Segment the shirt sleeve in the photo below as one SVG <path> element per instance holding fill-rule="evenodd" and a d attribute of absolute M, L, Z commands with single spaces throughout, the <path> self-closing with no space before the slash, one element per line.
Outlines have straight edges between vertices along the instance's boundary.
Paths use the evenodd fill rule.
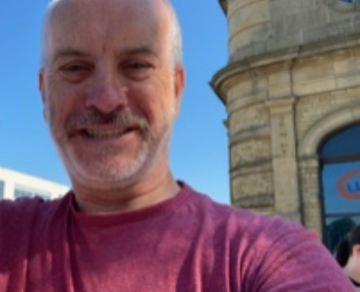
<path fill-rule="evenodd" d="M 258 244 L 259 250 L 259 255 L 256 259 L 258 264 L 252 274 L 252 292 L 349 292 L 356 291 L 354 287 L 338 265 L 333 257 L 318 239 L 315 233 L 290 223 L 284 222 L 280 219 L 275 219 L 266 231 L 264 235 L 260 236 L 262 244 Z"/>

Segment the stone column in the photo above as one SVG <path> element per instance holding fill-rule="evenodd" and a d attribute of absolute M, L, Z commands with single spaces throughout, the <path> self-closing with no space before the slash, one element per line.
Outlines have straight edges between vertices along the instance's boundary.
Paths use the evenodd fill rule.
<path fill-rule="evenodd" d="M 270 113 L 271 129 L 272 151 L 273 158 L 274 192 L 274 208 L 276 213 L 294 221 L 302 222 L 300 203 L 298 172 L 298 168 L 296 156 L 294 118 L 294 98 L 287 98 L 285 99 L 281 99 L 273 100 L 267 103 Z"/>
<path fill-rule="evenodd" d="M 306 227 L 317 231 L 321 236 L 323 231 L 322 224 L 323 226 L 322 209 L 322 204 L 320 196 L 320 181 L 319 174 L 320 176 L 319 161 L 317 154 L 311 157 L 307 157 L 299 158 L 299 167 L 301 186 L 301 190 L 303 209 L 303 222 Z"/>

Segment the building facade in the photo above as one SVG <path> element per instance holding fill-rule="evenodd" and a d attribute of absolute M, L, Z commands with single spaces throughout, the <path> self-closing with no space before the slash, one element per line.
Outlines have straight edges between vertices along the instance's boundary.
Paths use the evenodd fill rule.
<path fill-rule="evenodd" d="M 227 122 L 229 141 L 231 200 L 233 205 L 270 215 L 277 214 L 298 222 L 318 231 L 327 246 L 332 250 L 342 236 L 360 220 L 360 0 L 219 0 L 228 20 L 229 30 L 229 63 L 213 76 L 212 86 L 226 107 L 228 115 Z"/>
<path fill-rule="evenodd" d="M 32 197 L 39 196 L 47 200 L 55 198 L 62 196 L 69 190 L 68 186 L 63 185 L 53 182 L 18 172 L 4 168 L 0 168 L 0 199 L 15 199 L 26 196 L 27 197 Z"/>

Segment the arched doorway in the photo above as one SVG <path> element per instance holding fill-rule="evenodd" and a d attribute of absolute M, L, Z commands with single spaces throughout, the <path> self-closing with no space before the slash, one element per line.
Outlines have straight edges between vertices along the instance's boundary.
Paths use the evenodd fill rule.
<path fill-rule="evenodd" d="M 324 235 L 325 243 L 331 252 L 333 252 L 340 239 L 348 233 L 355 225 L 360 223 L 360 124 L 356 124 L 341 130 L 334 133 L 323 142 L 319 150 L 321 165 L 321 180 L 323 209 Z"/>

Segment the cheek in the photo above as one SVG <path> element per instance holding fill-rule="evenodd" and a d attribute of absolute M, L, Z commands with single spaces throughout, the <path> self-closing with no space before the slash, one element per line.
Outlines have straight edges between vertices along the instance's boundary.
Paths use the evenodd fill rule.
<path fill-rule="evenodd" d="M 63 116 L 63 107 L 59 106 L 61 105 L 56 97 L 57 96 L 49 96 L 48 102 L 46 106 L 45 107 L 45 112 L 47 117 L 47 121 L 51 130 L 53 134 L 53 135 L 57 136 L 59 133 L 60 128 L 61 130 L 63 124 L 64 124 L 62 116 Z"/>
<path fill-rule="evenodd" d="M 152 125 L 156 125 L 163 124 L 167 118 L 169 111 L 172 106 L 171 102 L 171 97 L 160 92 L 155 92 L 155 90 L 152 94 L 142 95 L 141 101 L 135 106 L 139 111 L 148 121 Z"/>
<path fill-rule="evenodd" d="M 166 119 L 167 120 L 169 116 L 173 116 L 175 111 L 176 105 L 176 100 L 173 83 L 173 80 L 171 80 L 168 77 L 160 79 L 156 83 L 149 87 L 147 91 L 147 97 L 144 98 L 144 103 L 146 105 L 150 120 L 157 120 L 157 121 Z"/>
<path fill-rule="evenodd" d="M 58 86 L 58 87 L 49 87 L 49 93 L 47 97 L 44 109 L 47 116 L 47 120 L 50 125 L 52 129 L 58 129 L 64 127 L 69 116 L 75 111 L 78 106 L 76 106 L 78 100 L 77 96 L 77 92 L 73 90 L 69 90 L 65 87 Z"/>

